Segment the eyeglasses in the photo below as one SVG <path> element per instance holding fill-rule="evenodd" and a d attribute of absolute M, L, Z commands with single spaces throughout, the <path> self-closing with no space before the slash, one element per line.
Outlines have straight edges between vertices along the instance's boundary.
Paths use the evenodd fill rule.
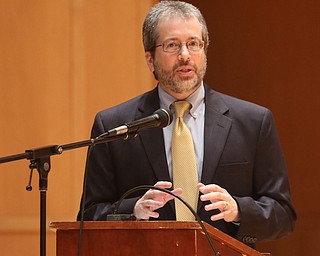
<path fill-rule="evenodd" d="M 189 40 L 184 43 L 181 42 L 177 40 L 170 40 L 172 39 L 164 41 L 162 44 L 160 44 L 155 46 L 155 48 L 162 46 L 164 52 L 171 53 L 175 53 L 181 50 L 183 44 L 185 44 L 188 50 L 191 51 L 195 52 L 199 51 L 204 48 L 204 41 L 199 39 L 193 39 Z"/>

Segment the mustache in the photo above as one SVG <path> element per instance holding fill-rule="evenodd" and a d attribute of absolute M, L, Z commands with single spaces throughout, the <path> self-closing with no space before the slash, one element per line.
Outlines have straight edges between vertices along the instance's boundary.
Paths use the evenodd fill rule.
<path fill-rule="evenodd" d="M 188 66 L 186 65 L 191 66 L 196 70 L 197 70 L 197 66 L 191 61 L 178 61 L 175 65 L 174 63 L 173 70 L 175 70 L 180 67 L 183 66 Z"/>

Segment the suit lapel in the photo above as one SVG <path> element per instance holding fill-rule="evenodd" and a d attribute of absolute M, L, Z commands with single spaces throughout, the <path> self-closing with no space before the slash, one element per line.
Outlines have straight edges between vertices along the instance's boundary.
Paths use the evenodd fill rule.
<path fill-rule="evenodd" d="M 145 149 L 146 154 L 151 164 L 156 177 L 158 181 L 170 181 L 169 173 L 168 169 L 166 156 L 162 129 L 158 128 L 154 128 L 147 130 L 145 132 L 141 133 L 140 138 Z"/>
<path fill-rule="evenodd" d="M 233 121 L 224 114 L 229 110 L 221 98 L 217 93 L 206 86 L 205 106 L 205 117 L 204 140 L 204 157 L 202 174 L 201 181 L 203 184 L 207 184 L 212 183 L 213 177 L 223 150 Z M 198 209 L 200 209 L 202 203 L 200 200 Z"/>
<path fill-rule="evenodd" d="M 165 150 L 163 135 L 163 130 L 159 128 L 151 128 L 153 129 L 148 129 L 140 133 L 139 136 L 153 170 L 158 181 L 168 181 L 170 180 Z M 148 116 L 153 114 L 156 110 L 160 108 L 158 92 L 158 88 L 156 88 L 145 95 L 141 100 L 136 117 L 136 119 Z"/>

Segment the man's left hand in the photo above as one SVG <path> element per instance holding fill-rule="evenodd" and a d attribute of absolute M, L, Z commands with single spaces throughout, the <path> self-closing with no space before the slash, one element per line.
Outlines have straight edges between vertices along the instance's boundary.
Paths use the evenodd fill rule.
<path fill-rule="evenodd" d="M 219 209 L 220 213 L 211 216 L 211 221 L 215 221 L 223 219 L 227 222 L 239 222 L 240 218 L 237 204 L 233 197 L 229 194 L 227 190 L 224 189 L 217 185 L 213 184 L 205 185 L 199 182 L 198 189 L 203 195 L 199 196 L 201 201 L 210 201 L 210 204 L 206 205 L 205 208 L 206 211 L 210 211 L 215 209 Z"/>

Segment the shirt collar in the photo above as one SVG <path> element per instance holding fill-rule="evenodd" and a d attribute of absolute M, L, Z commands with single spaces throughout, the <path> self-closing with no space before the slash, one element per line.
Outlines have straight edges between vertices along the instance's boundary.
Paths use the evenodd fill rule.
<path fill-rule="evenodd" d="M 204 87 L 202 82 L 200 87 L 192 94 L 186 99 L 191 105 L 190 113 L 195 119 L 197 115 L 196 113 L 199 108 L 199 107 L 204 101 L 205 92 Z M 172 96 L 165 91 L 158 84 L 158 88 L 160 103 L 160 107 L 166 109 L 170 109 L 171 104 L 177 100 Z"/>

